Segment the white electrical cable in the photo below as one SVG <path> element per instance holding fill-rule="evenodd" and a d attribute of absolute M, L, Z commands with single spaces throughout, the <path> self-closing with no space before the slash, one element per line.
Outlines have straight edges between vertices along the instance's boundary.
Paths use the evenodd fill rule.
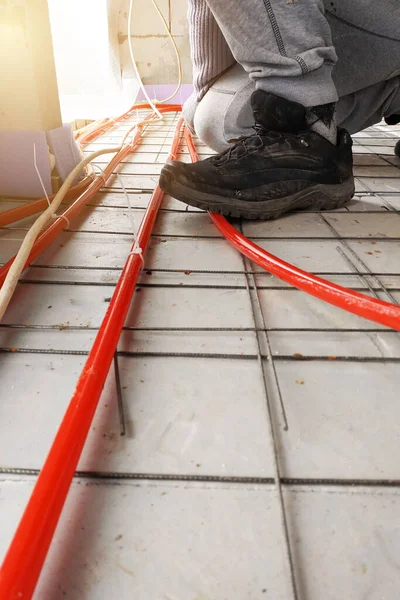
<path fill-rule="evenodd" d="M 158 103 L 165 103 L 174 98 L 181 88 L 183 75 L 182 74 L 182 62 L 179 50 L 177 44 L 156 0 L 151 0 L 153 5 L 161 20 L 172 44 L 176 55 L 178 70 L 178 81 L 177 86 L 173 93 L 169 97 L 162 100 L 157 100 Z M 158 111 L 154 103 L 155 99 L 151 100 L 141 78 L 135 57 L 133 52 L 131 36 L 131 25 L 133 6 L 133 0 L 130 0 L 128 19 L 128 43 L 130 55 L 133 67 L 142 92 L 150 105 L 156 113 L 159 118 L 163 119 L 162 115 Z"/>
<path fill-rule="evenodd" d="M 0 323 L 2 319 L 17 285 L 19 279 L 34 244 L 43 227 L 53 218 L 66 218 L 61 215 L 59 216 L 55 214 L 72 184 L 76 176 L 92 161 L 99 156 L 109 153 L 116 153 L 124 147 L 127 136 L 140 125 L 144 125 L 144 129 L 150 124 L 160 119 L 156 118 L 151 120 L 144 120 L 137 123 L 131 128 L 126 133 L 120 146 L 116 148 L 109 148 L 97 151 L 91 154 L 80 162 L 70 173 L 64 182 L 47 209 L 36 220 L 26 235 L 12 265 L 0 290 Z M 134 252 L 140 254 L 140 247 Z M 40 182 L 41 180 L 40 173 L 37 171 Z M 34 152 L 34 162 L 36 159 Z"/>
<path fill-rule="evenodd" d="M 163 23 L 172 44 L 174 48 L 177 60 L 178 72 L 178 82 L 176 88 L 172 94 L 167 98 L 163 100 L 159 100 L 160 103 L 165 103 L 175 97 L 181 88 L 183 75 L 182 74 L 182 63 L 180 53 L 175 40 L 169 27 L 156 1 L 157 0 L 151 0 L 154 7 Z"/>
<path fill-rule="evenodd" d="M 135 222 L 133 214 L 133 209 L 128 192 L 127 191 L 123 182 L 123 180 L 120 176 L 120 174 L 116 172 L 114 174 L 120 184 L 127 202 L 127 205 L 134 242 L 134 249 L 130 254 L 142 254 L 142 250 L 138 243 L 138 237 L 137 235 L 138 231 Z M 106 178 L 104 170 L 97 164 L 92 166 L 98 169 L 102 175 L 105 185 L 106 183 Z"/>
<path fill-rule="evenodd" d="M 41 175 L 37 165 L 36 158 L 36 147 L 34 143 L 34 163 L 35 169 L 41 185 L 42 189 L 47 201 L 49 208 L 51 205 L 50 200 L 47 194 Z M 65 215 L 59 215 L 53 214 L 51 218 L 56 219 L 60 218 L 64 219 L 68 228 L 70 225 L 70 223 L 68 219 Z"/>
<path fill-rule="evenodd" d="M 49 207 L 36 220 L 28 232 L 24 239 L 12 265 L 9 270 L 3 285 L 0 290 L 0 321 L 2 320 L 33 246 L 42 229 L 51 219 L 62 218 L 69 224 L 68 219 L 62 215 L 56 215 L 56 212 L 77 175 L 94 159 L 104 154 L 118 152 L 123 146 L 129 134 L 140 125 L 148 125 L 157 121 L 163 120 L 163 116 L 148 95 L 140 76 L 133 52 L 131 37 L 131 27 L 133 0 L 130 0 L 128 22 L 128 42 L 132 63 L 141 88 L 148 102 L 156 114 L 157 118 L 137 123 L 126 132 L 120 147 L 103 149 L 91 154 L 80 162 L 69 174 L 51 203 L 48 198 Z M 179 79 L 176 90 L 170 97 L 158 102 L 163 103 L 167 102 L 175 96 L 181 88 L 182 80 L 182 67 L 180 54 L 175 41 L 156 0 L 151 0 L 154 7 L 162 20 L 176 53 L 178 63 Z M 34 146 L 34 165 L 39 179 L 44 190 L 45 190 L 36 162 L 36 149 Z M 136 239 L 134 250 L 129 254 L 139 254 L 143 260 L 141 248 L 136 247 Z"/>
<path fill-rule="evenodd" d="M 91 154 L 83 160 L 73 169 L 65 180 L 49 206 L 36 220 L 26 235 L 12 265 L 0 290 L 0 322 L 3 317 L 28 258 L 36 239 L 45 225 L 54 217 L 56 212 L 76 177 L 86 165 L 99 156 L 109 153 L 115 153 L 121 150 L 122 146 L 115 148 L 110 148 L 97 151 Z"/>
<path fill-rule="evenodd" d="M 142 136 L 145 130 L 146 130 L 147 126 L 155 122 L 158 122 L 163 119 L 156 117 L 149 120 L 136 122 L 132 127 L 128 129 L 123 138 L 121 143 L 122 147 L 125 143 L 128 143 L 126 141 L 129 135 L 136 130 L 139 125 L 144 125 L 143 129 L 142 130 L 141 134 Z M 134 135 L 133 138 L 134 140 Z M 133 142 L 128 142 L 131 143 Z"/>
<path fill-rule="evenodd" d="M 130 55 L 132 63 L 138 82 L 143 93 L 148 102 L 154 111 L 161 120 L 163 118 L 161 114 L 158 110 L 154 103 L 150 98 L 146 90 L 140 75 L 136 61 L 133 51 L 131 36 L 131 27 L 133 4 L 133 0 L 130 0 L 129 4 L 128 23 L 128 43 Z"/>
<path fill-rule="evenodd" d="M 46 190 L 39 170 L 37 165 L 36 152 L 36 145 L 34 142 L 33 147 L 34 167 L 40 183 L 43 191 L 45 195 L 49 208 L 50 206 L 50 202 L 49 197 Z"/>

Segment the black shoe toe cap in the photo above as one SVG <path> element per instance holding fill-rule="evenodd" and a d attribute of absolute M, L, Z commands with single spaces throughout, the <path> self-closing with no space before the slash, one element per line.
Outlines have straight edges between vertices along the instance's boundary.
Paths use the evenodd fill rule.
<path fill-rule="evenodd" d="M 172 183 L 179 178 L 181 178 L 183 173 L 184 167 L 184 163 L 177 161 L 168 161 L 164 166 L 161 172 L 159 182 L 160 188 L 165 192 L 169 193 L 171 188 Z"/>

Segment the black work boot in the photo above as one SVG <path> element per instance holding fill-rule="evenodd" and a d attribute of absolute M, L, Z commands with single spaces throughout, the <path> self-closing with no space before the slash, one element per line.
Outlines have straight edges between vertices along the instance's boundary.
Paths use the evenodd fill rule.
<path fill-rule="evenodd" d="M 318 210 L 338 208 L 351 199 L 355 191 L 352 169 L 352 139 L 345 130 L 338 130 L 338 143 L 336 147 L 325 138 L 311 130 L 307 118 L 307 110 L 301 105 L 257 89 L 252 95 L 251 102 L 256 125 L 254 135 L 240 139 L 229 149 L 208 159 L 191 164 L 175 161 L 167 163 L 161 172 L 160 187 L 170 195 L 193 206 L 234 217 L 243 217 L 247 219 L 269 219 L 276 218 L 287 212 L 307 208 Z"/>
<path fill-rule="evenodd" d="M 400 124 L 400 115 L 393 115 L 386 118 L 385 117 L 385 121 L 388 125 L 393 126 L 399 124 Z M 400 158 L 400 140 L 399 140 L 396 145 L 394 151 L 396 156 Z"/>
<path fill-rule="evenodd" d="M 385 121 L 387 125 L 392 126 L 399 124 L 400 124 L 400 115 L 392 115 L 390 116 L 385 118 Z"/>

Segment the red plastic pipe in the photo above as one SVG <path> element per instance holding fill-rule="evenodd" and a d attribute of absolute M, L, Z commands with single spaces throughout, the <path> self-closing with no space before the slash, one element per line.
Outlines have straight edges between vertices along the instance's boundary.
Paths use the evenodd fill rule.
<path fill-rule="evenodd" d="M 0 599 L 5 600 L 30 599 L 34 591 L 72 481 L 120 336 L 142 266 L 142 260 L 139 254 L 129 254 L 107 311 L 85 365 L 78 381 L 77 386 L 37 481 L 27 506 L 0 570 Z M 158 186 L 153 194 L 138 231 L 138 244 L 144 253 L 147 247 L 157 214 L 163 198 L 163 193 Z M 171 149 L 170 160 L 177 154 L 183 119 L 179 119 Z"/>
<path fill-rule="evenodd" d="M 94 132 L 98 132 L 100 133 L 102 129 L 101 129 L 103 125 L 110 123 L 110 118 L 107 117 L 100 120 L 97 120 L 75 131 L 74 134 L 75 139 L 81 143 L 85 143 L 85 136 Z"/>
<path fill-rule="evenodd" d="M 34 260 L 53 242 L 65 227 L 67 227 L 67 223 L 64 218 L 58 218 L 53 221 L 43 232 L 37 239 L 25 264 L 24 270 L 31 265 Z M 102 176 L 97 176 L 90 185 L 62 214 L 70 222 L 78 216 L 83 207 L 101 188 L 104 184 L 104 180 Z M 113 158 L 104 170 L 105 177 L 108 178 L 112 173 L 115 168 L 132 150 L 129 146 L 119 151 Z M 14 256 L 0 268 L 0 287 L 2 286 L 9 270 L 16 256 Z M 140 132 L 138 132 L 134 143 L 136 143 L 140 136 Z"/>
<path fill-rule="evenodd" d="M 46 209 L 48 204 L 46 198 L 42 198 L 31 202 L 22 206 L 0 213 L 0 227 L 2 227 L 34 215 Z M 104 127 L 110 128 L 114 123 L 121 119 L 126 117 L 128 112 L 113 121 L 107 118 L 92 123 L 73 133 L 75 138 L 81 144 L 87 143 L 103 133 Z M 74 186 L 69 189 L 65 195 L 65 199 L 71 198 L 78 193 L 86 189 L 94 178 L 94 175 L 87 175 L 84 179 Z M 53 200 L 56 194 L 52 194 L 48 200 Z"/>
<path fill-rule="evenodd" d="M 134 105 L 127 112 L 113 120 L 108 118 L 97 121 L 75 132 L 75 138 L 81 145 L 91 141 L 109 129 L 116 123 L 120 122 L 132 113 L 135 109 L 152 108 L 147 104 Z M 38 213 L 47 208 L 47 199 L 43 198 L 20 207 L 0 213 L 0 228 L 10 224 Z M 70 198 L 87 187 L 94 178 L 90 175 L 68 190 L 65 199 Z M 168 110 L 181 110 L 181 105 L 168 105 Z M 160 112 L 165 112 L 166 105 L 161 104 L 156 105 L 160 110 Z M 48 198 L 52 200 L 56 194 L 54 194 Z"/>
<path fill-rule="evenodd" d="M 48 206 L 47 198 L 43 198 L 28 203 L 22 206 L 7 210 L 0 213 L 0 227 L 4 227 L 10 224 L 34 215 L 46 209 Z M 79 183 L 69 189 L 65 196 L 64 200 L 72 198 L 87 188 L 94 179 L 94 175 L 86 175 Z M 53 200 L 56 194 L 52 194 L 49 198 L 49 200 Z"/>
<path fill-rule="evenodd" d="M 76 139 L 77 139 L 84 133 L 89 130 L 98 125 L 109 121 L 109 117 L 106 117 L 101 119 L 95 120 L 93 120 L 85 125 L 78 128 L 73 131 L 73 133 Z"/>
<path fill-rule="evenodd" d="M 25 269 L 52 243 L 67 225 L 65 218 L 60 218 L 53 221 L 41 234 L 36 241 L 28 258 L 24 268 Z M 97 176 L 90 186 L 62 213 L 62 216 L 67 218 L 69 222 L 76 218 L 85 204 L 97 193 L 104 184 L 104 180 L 102 176 Z M 104 171 L 106 178 L 110 176 L 121 161 L 130 153 L 134 150 L 140 139 L 142 126 L 138 125 L 138 131 L 133 140 L 131 145 L 125 147 L 116 154 L 107 166 Z M 9 270 L 16 256 L 14 256 L 4 265 L 0 269 L 0 287 L 2 286 Z M 160 107 L 160 112 L 173 112 L 181 109 L 180 105 L 169 105 Z M 150 115 L 146 118 L 149 120 L 154 116 Z"/>
<path fill-rule="evenodd" d="M 76 137 L 79 139 L 80 144 L 84 144 L 88 143 L 101 134 L 112 128 L 117 123 L 119 123 L 132 114 L 133 111 L 139 109 L 148 109 L 153 108 L 147 103 L 141 103 L 133 105 L 128 111 L 114 119 L 108 118 L 96 124 L 91 124 L 94 126 L 83 132 Z M 161 109 L 168 109 L 169 111 L 174 110 L 181 110 L 181 105 L 167 105 L 159 103 L 155 103 L 155 106 L 159 109 L 161 113 L 166 111 Z"/>
<path fill-rule="evenodd" d="M 213 213 L 209 213 L 213 222 L 225 238 L 239 251 L 261 267 L 280 279 L 309 294 L 342 309 L 391 328 L 400 331 L 400 307 L 396 305 L 353 291 L 313 275 L 282 260 L 271 254 L 252 242 L 235 229 L 223 216 Z M 199 159 L 189 131 L 185 127 L 185 139 L 193 163 Z"/>

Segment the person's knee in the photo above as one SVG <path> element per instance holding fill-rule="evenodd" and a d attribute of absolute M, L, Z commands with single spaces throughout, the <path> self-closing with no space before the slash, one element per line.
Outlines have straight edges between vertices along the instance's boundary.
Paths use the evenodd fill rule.
<path fill-rule="evenodd" d="M 222 106 L 223 103 L 217 98 L 212 99 L 212 91 L 210 90 L 197 107 L 194 117 L 194 129 L 199 139 L 213 150 L 220 153 L 229 147 L 224 134 L 224 118 L 225 106 Z"/>

